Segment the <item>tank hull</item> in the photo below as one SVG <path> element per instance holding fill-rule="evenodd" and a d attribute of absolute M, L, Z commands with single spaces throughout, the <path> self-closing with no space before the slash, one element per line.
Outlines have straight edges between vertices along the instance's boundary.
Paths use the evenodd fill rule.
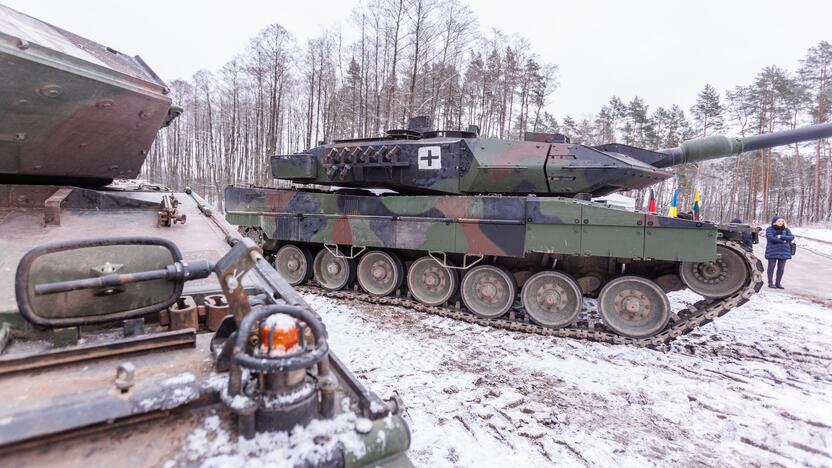
<path fill-rule="evenodd" d="M 239 227 L 241 233 L 258 241 L 280 274 L 296 287 L 308 282 L 325 295 L 404 307 L 503 329 L 643 346 L 661 345 L 710 321 L 746 301 L 762 286 L 760 262 L 737 244 L 743 228 L 662 216 L 574 198 L 484 195 L 400 195 L 351 190 L 327 191 L 229 186 L 225 191 L 226 220 Z M 666 294 L 687 287 L 708 299 L 673 312 Z M 594 304 L 584 297 L 598 298 Z"/>
<path fill-rule="evenodd" d="M 702 262 L 714 260 L 716 253 L 717 226 L 713 224 L 615 208 L 596 203 L 561 197 L 507 196 L 417 196 L 360 194 L 239 187 L 232 186 L 225 189 L 227 220 L 235 225 L 261 228 L 269 239 L 282 242 L 303 242 L 317 244 L 330 244 L 516 258 L 523 258 L 530 254 L 552 254 L 642 260 Z"/>

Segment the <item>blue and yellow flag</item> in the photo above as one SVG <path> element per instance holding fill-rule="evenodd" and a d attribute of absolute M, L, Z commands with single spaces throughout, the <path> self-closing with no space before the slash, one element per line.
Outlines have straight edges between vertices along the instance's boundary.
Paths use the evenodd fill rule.
<path fill-rule="evenodd" d="M 677 218 L 677 209 L 678 193 L 678 189 L 675 189 L 673 195 L 671 205 L 668 211 L 667 217 Z"/>

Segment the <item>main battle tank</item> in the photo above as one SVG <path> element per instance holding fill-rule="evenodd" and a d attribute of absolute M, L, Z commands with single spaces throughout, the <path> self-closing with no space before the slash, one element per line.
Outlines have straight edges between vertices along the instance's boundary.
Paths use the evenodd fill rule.
<path fill-rule="evenodd" d="M 364 387 L 328 347 L 326 327 L 300 295 L 265 261 L 259 247 L 242 236 L 190 189 L 174 192 L 158 185 L 114 179 L 136 177 L 156 134 L 182 111 L 171 104 L 166 86 L 139 57 L 131 57 L 0 5 L 0 370 L 0 458 L 13 464 L 39 466 L 149 466 L 198 464 L 212 455 L 206 436 L 226 439 L 223 455 L 238 438 L 258 437 L 258 433 L 293 430 L 293 438 L 272 437 L 264 447 L 271 461 L 297 466 L 410 466 L 405 454 L 411 438 L 397 398 L 386 401 Z M 317 424 L 307 442 L 293 445 L 307 424 Z"/>
<path fill-rule="evenodd" d="M 659 345 L 692 330 L 748 300 L 762 286 L 760 261 L 739 246 L 740 235 L 748 226 L 718 224 L 622 209 L 592 199 L 618 191 L 644 188 L 673 176 L 666 168 L 680 164 L 730 156 L 742 152 L 832 136 L 832 123 L 745 138 L 714 136 L 688 141 L 677 148 L 655 151 L 619 144 L 589 146 L 571 143 L 565 135 L 527 133 L 523 141 L 480 138 L 475 127 L 465 131 L 436 131 L 427 118 L 414 118 L 406 130 L 391 130 L 385 137 L 334 141 L 298 154 L 272 156 L 271 167 L 274 178 L 305 185 L 290 189 L 232 186 L 225 189 L 226 218 L 272 253 L 275 267 L 291 284 L 300 285 L 311 279 L 331 297 L 349 296 L 387 304 L 396 304 L 492 326 L 539 333 L 641 345 Z M 704 299 L 681 310 L 672 310 L 666 293 L 688 287 Z M 586 300 L 597 297 L 597 314 Z M 338 187 L 334 191 L 313 187 Z"/>

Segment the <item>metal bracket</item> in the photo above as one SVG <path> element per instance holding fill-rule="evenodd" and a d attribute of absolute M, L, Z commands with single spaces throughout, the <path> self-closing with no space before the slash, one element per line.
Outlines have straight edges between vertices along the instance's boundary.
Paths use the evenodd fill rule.
<path fill-rule="evenodd" d="M 160 209 L 157 213 L 157 225 L 160 227 L 170 227 L 174 224 L 180 223 L 183 224 L 186 222 L 187 218 L 186 214 L 178 212 L 179 201 L 171 194 L 169 195 L 163 195 L 160 205 Z"/>
<path fill-rule="evenodd" d="M 324 248 L 332 255 L 337 258 L 354 259 L 366 250 L 366 246 L 350 246 L 350 254 L 346 255 L 341 252 L 337 244 L 328 244 L 324 243 Z M 358 250 L 356 253 L 356 248 Z"/>
<path fill-rule="evenodd" d="M 72 188 L 60 188 L 44 202 L 44 222 L 47 226 L 51 225 L 58 226 L 60 225 L 60 217 L 61 205 L 72 192 Z"/>
<path fill-rule="evenodd" d="M 468 254 L 464 254 L 463 259 L 463 266 L 457 266 L 450 264 L 447 260 L 447 256 L 446 252 L 428 251 L 429 256 L 446 269 L 466 270 L 476 265 L 484 259 L 484 255 Z M 468 257 L 476 258 L 470 263 L 468 263 Z M 441 259 L 437 257 L 441 254 Z"/>
<path fill-rule="evenodd" d="M 214 265 L 214 271 L 217 275 L 230 309 L 237 323 L 245 317 L 251 309 L 247 294 L 242 283 L 243 276 L 254 267 L 258 259 L 262 258 L 262 250 L 251 239 L 245 238 L 235 244 L 229 252 Z"/>

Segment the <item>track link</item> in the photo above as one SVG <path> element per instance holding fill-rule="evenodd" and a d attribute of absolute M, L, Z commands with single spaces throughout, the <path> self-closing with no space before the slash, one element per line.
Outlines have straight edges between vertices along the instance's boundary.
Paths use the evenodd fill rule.
<path fill-rule="evenodd" d="M 738 243 L 729 241 L 718 241 L 718 244 L 730 249 L 741 255 L 745 262 L 749 274 L 746 283 L 735 294 L 716 300 L 701 300 L 681 310 L 672 312 L 669 324 L 663 331 L 649 338 L 635 339 L 622 336 L 609 331 L 602 323 L 593 321 L 579 321 L 567 327 L 557 329 L 544 327 L 531 322 L 521 313 L 519 318 L 514 311 L 509 312 L 508 318 L 486 319 L 478 317 L 461 307 L 428 306 L 409 298 L 400 296 L 391 296 L 379 297 L 355 290 L 329 291 L 312 285 L 298 286 L 297 290 L 339 300 L 356 300 L 368 303 L 406 308 L 430 314 L 454 319 L 469 323 L 500 329 L 549 336 L 562 337 L 599 342 L 630 345 L 639 347 L 660 348 L 680 336 L 687 334 L 725 314 L 734 308 L 743 305 L 763 287 L 763 264 L 753 254 L 742 249 Z"/>

